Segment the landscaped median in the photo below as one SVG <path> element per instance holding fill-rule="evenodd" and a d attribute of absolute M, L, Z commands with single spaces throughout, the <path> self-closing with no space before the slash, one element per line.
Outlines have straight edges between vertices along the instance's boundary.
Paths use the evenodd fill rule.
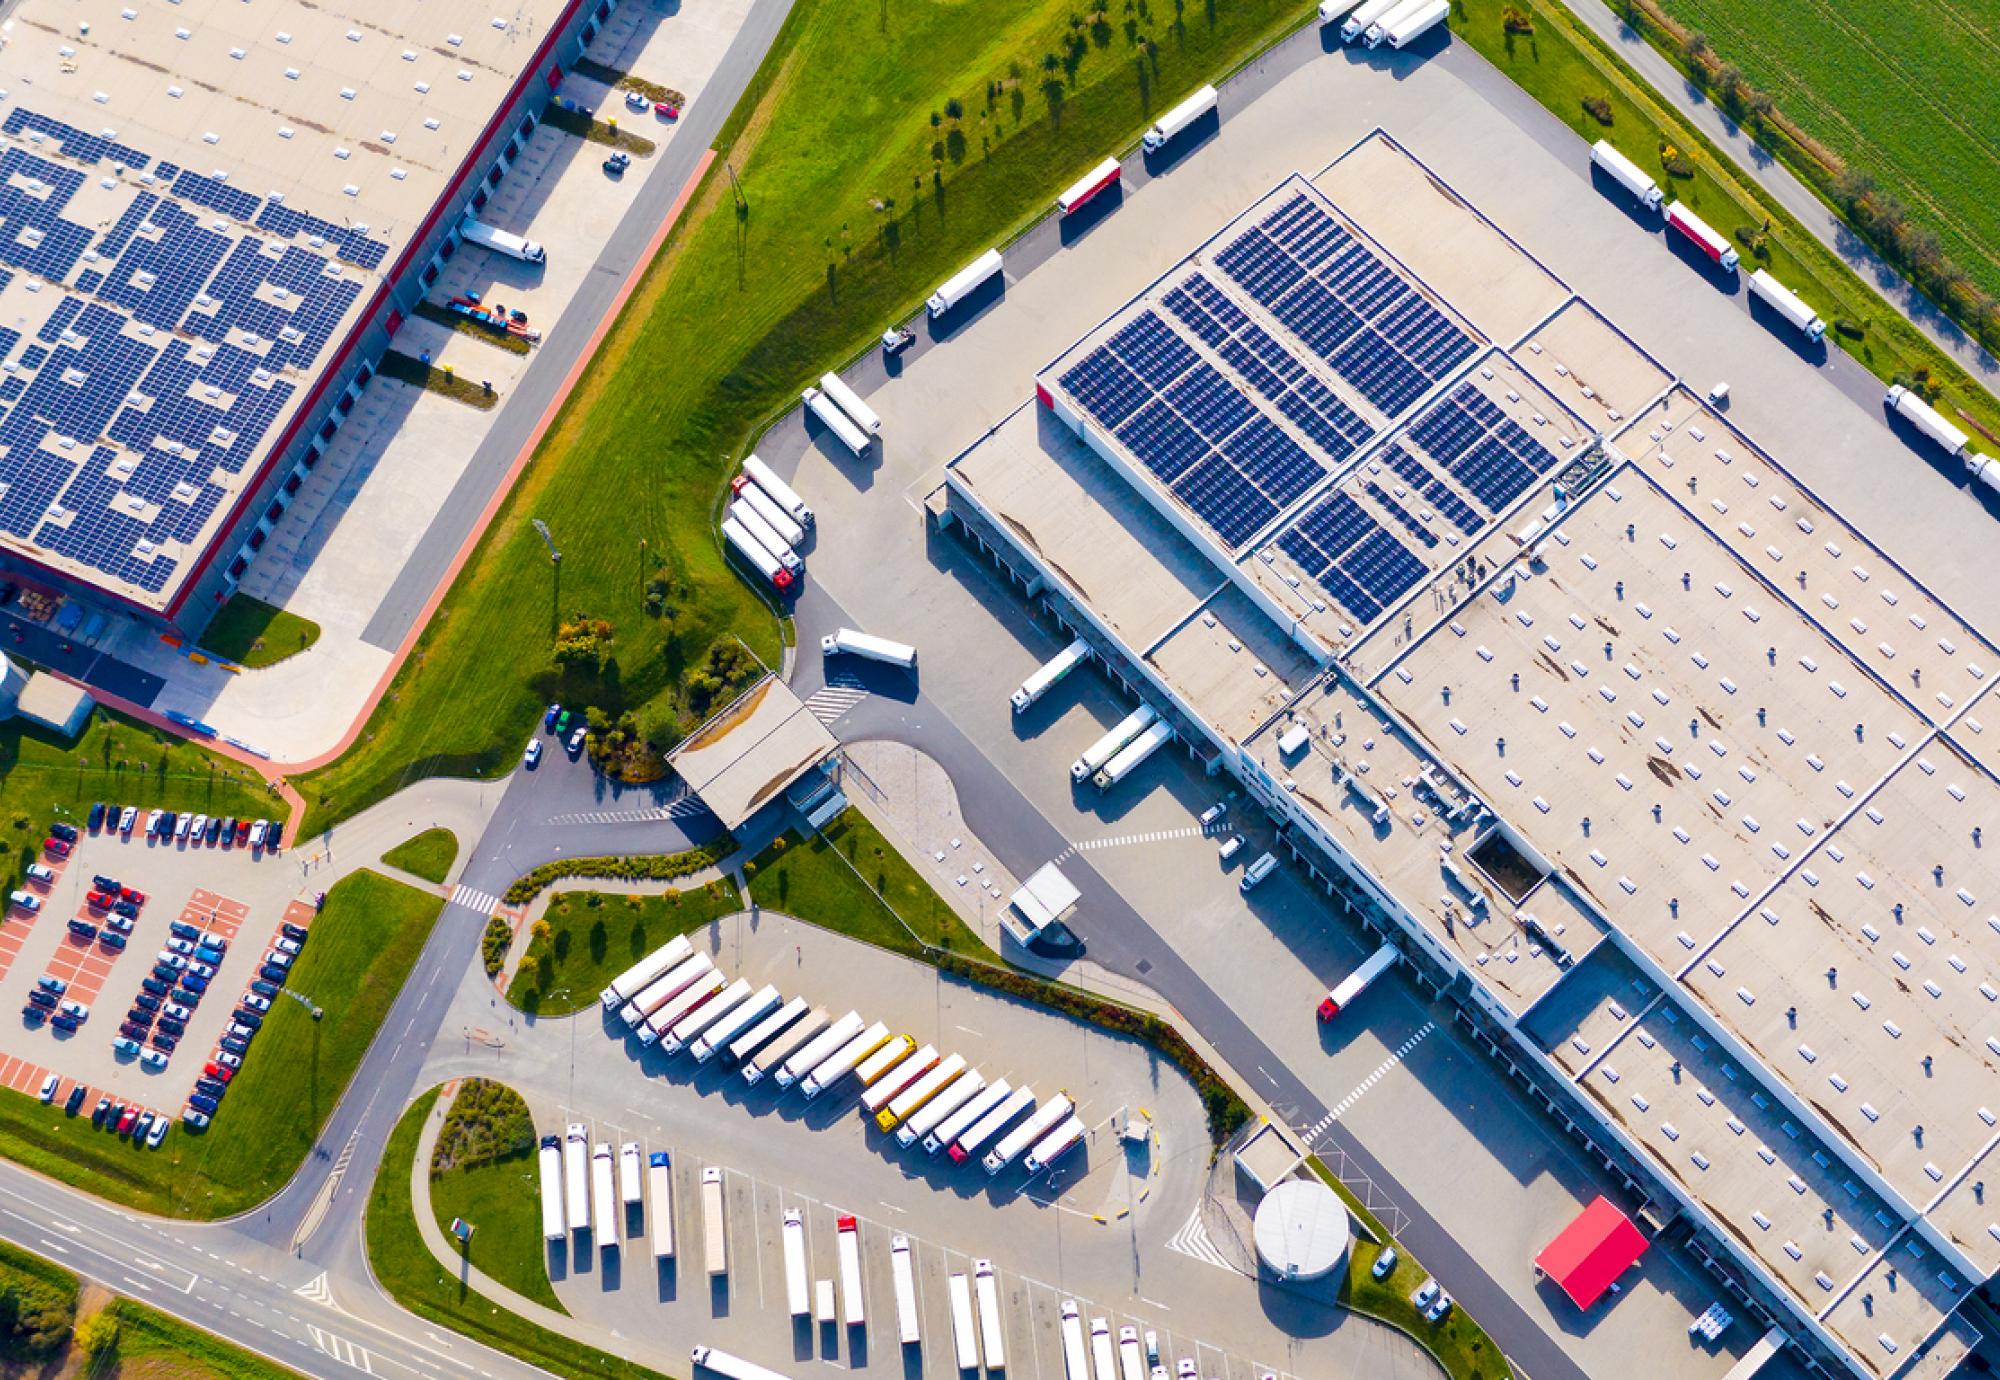
<path fill-rule="evenodd" d="M 664 855 L 634 855 L 564 858 L 541 865 L 510 885 L 503 898 L 508 905 L 525 904 L 553 882 L 567 878 L 642 882 L 649 881 L 672 882 L 714 866 L 735 851 L 735 840 L 726 834 L 713 841 L 679 853 Z"/>
<path fill-rule="evenodd" d="M 435 1088 L 419 1097 L 399 1120 L 386 1145 L 366 1209 L 364 1237 L 369 1266 L 377 1282 L 402 1306 L 415 1314 L 557 1375 L 595 1380 L 665 1380 L 656 1372 L 591 1347 L 526 1320 L 477 1292 L 433 1256 L 420 1234 L 411 1192 L 415 1157 L 423 1126 L 440 1094 Z M 534 1261 L 540 1262 L 542 1249 L 537 1222 Z"/>
<path fill-rule="evenodd" d="M 591 1006 L 613 979 L 650 952 L 679 935 L 691 932 L 743 907 L 734 883 L 720 878 L 700 889 L 643 895 L 621 895 L 592 892 L 565 892 L 553 897 L 544 915 L 531 928 L 529 944 L 507 993 L 509 1000 L 527 1014 L 548 1017 L 567 1015 Z"/>
<path fill-rule="evenodd" d="M 300 1167 L 379 1028 L 443 907 L 442 898 L 362 870 L 333 885 L 286 986 L 288 995 L 275 1001 L 209 1129 L 198 1133 L 177 1123 L 160 1148 L 154 1151 L 93 1127 L 87 1113 L 73 1116 L 23 1093 L 0 1089 L 0 1156 L 133 1209 L 179 1217 L 209 1220 L 245 1211 L 275 1193 Z M 255 924 L 270 925 L 275 917 L 252 918 Z M 160 1109 L 177 1118 L 178 1105 Z M 198 1050 L 178 1056 L 194 1061 Z"/>
<path fill-rule="evenodd" d="M 1316 1155 L 1306 1161 L 1314 1173 L 1343 1199 L 1351 1213 L 1375 1239 L 1354 1236 L 1338 1298 L 1343 1306 L 1406 1333 L 1431 1353 L 1453 1380 L 1505 1380 L 1512 1372 L 1499 1349 L 1464 1309 L 1455 1305 L 1445 1319 L 1436 1324 L 1424 1320 L 1410 1299 L 1430 1273 L 1392 1237 L 1383 1223 L 1348 1189 Z M 1375 1280 L 1372 1270 L 1383 1249 L 1394 1246 L 1398 1261 L 1385 1279 Z"/>
<path fill-rule="evenodd" d="M 455 1219 L 469 1224 L 473 1233 L 462 1249 L 472 1265 L 497 1282 L 549 1308 L 565 1312 L 550 1283 L 543 1259 L 547 1247 L 541 1232 L 536 1135 L 526 1103 L 516 1091 L 495 1081 L 473 1078 L 459 1085 L 435 1144 L 430 1167 L 430 1206 L 440 1230 L 448 1235 Z"/>
<path fill-rule="evenodd" d="M 440 827 L 423 831 L 383 854 L 380 860 L 386 865 L 433 883 L 443 884 L 459 851 L 458 840 L 452 831 Z"/>

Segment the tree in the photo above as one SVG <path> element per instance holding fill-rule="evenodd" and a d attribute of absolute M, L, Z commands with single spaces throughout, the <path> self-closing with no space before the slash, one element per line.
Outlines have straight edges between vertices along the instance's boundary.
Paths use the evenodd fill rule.
<path fill-rule="evenodd" d="M 109 1307 L 93 1314 L 79 1323 L 75 1331 L 75 1342 L 85 1353 L 95 1359 L 110 1353 L 116 1346 L 119 1334 L 118 1320 Z"/>
<path fill-rule="evenodd" d="M 944 109 L 945 117 L 954 121 L 962 119 L 964 112 L 964 108 L 961 102 L 955 97 L 947 100 Z"/>
<path fill-rule="evenodd" d="M 1698 30 L 1691 30 L 1683 39 L 1680 46 L 1680 54 L 1692 67 L 1703 67 L 1711 51 L 1710 42 L 1706 34 Z"/>

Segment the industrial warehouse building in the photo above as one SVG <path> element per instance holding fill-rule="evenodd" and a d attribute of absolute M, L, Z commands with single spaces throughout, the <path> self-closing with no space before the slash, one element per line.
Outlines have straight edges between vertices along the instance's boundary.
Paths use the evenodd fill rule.
<path fill-rule="evenodd" d="M 1377 133 L 1314 177 L 1291 176 L 1038 373 L 1030 403 L 948 464 L 940 520 L 964 529 L 1172 723 L 1209 768 L 1231 772 L 1282 824 L 1292 853 L 1372 927 L 1382 928 L 1591 1149 L 1632 1183 L 1650 1230 L 1684 1232 L 1755 1319 L 1794 1338 L 1813 1365 L 1876 1379 L 1947 1374 L 1978 1338 L 1962 1307 L 2000 1263 L 2000 872 L 1982 825 L 2000 821 L 2000 709 L 1984 703 L 2000 652 L 1388 136 Z"/>
<path fill-rule="evenodd" d="M 195 632 L 240 578 L 456 241 L 460 211 L 485 204 L 570 62 L 601 26 L 616 0 L 532 0 L 502 9 L 473 0 L 356 0 L 335 10 L 301 0 L 222 5 L 106 0 L 29 0 L 11 9 L 0 87 L 0 565 L 66 592 L 83 594 Z"/>

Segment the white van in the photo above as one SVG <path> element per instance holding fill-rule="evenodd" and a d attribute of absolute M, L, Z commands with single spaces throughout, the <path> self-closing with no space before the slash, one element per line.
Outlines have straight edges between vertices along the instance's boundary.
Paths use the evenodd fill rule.
<path fill-rule="evenodd" d="M 1248 866 L 1239 884 L 1240 891 L 1246 892 L 1252 889 L 1277 868 L 1278 860 L 1275 853 L 1265 852 Z"/>

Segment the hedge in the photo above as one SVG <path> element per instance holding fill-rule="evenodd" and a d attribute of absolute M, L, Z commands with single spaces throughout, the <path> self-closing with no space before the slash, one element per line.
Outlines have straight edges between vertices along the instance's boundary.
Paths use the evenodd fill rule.
<path fill-rule="evenodd" d="M 559 859 L 539 866 L 507 887 L 503 900 L 509 904 L 524 904 L 555 881 L 571 877 L 605 880 L 647 881 L 673 881 L 718 864 L 736 850 L 735 839 L 726 833 L 712 842 L 676 854 L 585 857 Z"/>

